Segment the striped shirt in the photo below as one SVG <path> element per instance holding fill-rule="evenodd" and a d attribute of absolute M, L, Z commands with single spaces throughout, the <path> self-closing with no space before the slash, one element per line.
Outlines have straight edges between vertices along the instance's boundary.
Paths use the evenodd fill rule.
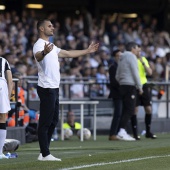
<path fill-rule="evenodd" d="M 1 57 L 0 58 L 0 79 L 2 79 L 6 80 L 5 72 L 8 70 L 12 70 L 10 68 L 10 66 L 7 60 Z"/>

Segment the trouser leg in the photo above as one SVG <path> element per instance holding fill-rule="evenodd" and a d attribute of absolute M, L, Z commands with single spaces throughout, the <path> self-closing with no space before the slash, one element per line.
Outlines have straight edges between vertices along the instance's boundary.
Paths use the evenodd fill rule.
<path fill-rule="evenodd" d="M 151 124 L 151 120 L 152 116 L 151 114 L 145 114 L 145 123 L 146 129 L 146 133 L 150 133 Z"/>
<path fill-rule="evenodd" d="M 132 115 L 131 120 L 132 129 L 133 135 L 136 139 L 138 135 L 138 134 L 137 130 L 138 132 L 137 125 L 137 116 L 136 115 Z"/>
<path fill-rule="evenodd" d="M 57 98 L 55 104 L 55 109 L 53 118 L 50 128 L 49 126 L 48 135 L 48 142 L 50 146 L 51 139 L 55 128 L 58 122 L 59 118 L 59 98 Z"/>
<path fill-rule="evenodd" d="M 123 103 L 123 110 L 120 124 L 120 128 L 126 129 L 127 124 L 133 114 L 134 114 L 136 101 L 136 90 L 135 86 L 129 86 L 123 85 L 125 86 L 121 86 L 121 90 Z"/>
<path fill-rule="evenodd" d="M 59 89 L 56 89 L 42 88 L 38 86 L 37 89 L 38 94 L 40 98 L 40 113 L 38 129 L 38 138 L 40 147 L 40 151 L 44 157 L 50 154 L 49 148 L 52 134 L 57 123 L 58 119 L 59 109 L 58 104 L 59 106 L 59 94 L 58 96 Z M 58 111 L 56 111 L 57 109 Z"/>
<path fill-rule="evenodd" d="M 121 116 L 122 112 L 122 100 L 120 99 L 113 99 L 114 105 L 114 112 L 112 121 L 110 129 L 110 134 L 109 132 L 110 136 L 115 135 L 117 135 L 118 130 Z"/>

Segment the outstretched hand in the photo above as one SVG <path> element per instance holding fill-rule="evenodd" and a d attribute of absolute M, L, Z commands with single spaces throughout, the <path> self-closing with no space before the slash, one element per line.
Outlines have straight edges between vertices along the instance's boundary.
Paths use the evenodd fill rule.
<path fill-rule="evenodd" d="M 44 53 L 47 54 L 51 51 L 52 51 L 53 47 L 53 44 L 50 43 L 46 44 L 45 42 L 44 49 Z"/>
<path fill-rule="evenodd" d="M 89 46 L 88 49 L 89 53 L 92 53 L 98 50 L 99 44 L 100 43 L 96 43 L 96 45 L 93 41 Z"/>

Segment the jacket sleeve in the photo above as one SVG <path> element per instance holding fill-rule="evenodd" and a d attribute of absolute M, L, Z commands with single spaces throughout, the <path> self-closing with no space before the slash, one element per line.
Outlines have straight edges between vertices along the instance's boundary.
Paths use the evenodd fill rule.
<path fill-rule="evenodd" d="M 110 66 L 109 70 L 110 84 L 114 86 L 119 86 L 119 84 L 115 77 L 116 75 L 117 66 L 113 64 L 113 65 Z"/>
<path fill-rule="evenodd" d="M 133 78 L 135 83 L 136 83 L 137 89 L 142 89 L 142 87 L 139 75 L 138 65 L 137 60 L 135 55 L 131 55 L 131 57 L 129 57 L 130 68 L 131 68 Z"/>
<path fill-rule="evenodd" d="M 116 71 L 116 76 L 115 77 L 117 81 L 118 83 L 120 78 L 119 73 L 120 75 L 119 71 L 120 73 L 119 68 L 119 63 Z"/>

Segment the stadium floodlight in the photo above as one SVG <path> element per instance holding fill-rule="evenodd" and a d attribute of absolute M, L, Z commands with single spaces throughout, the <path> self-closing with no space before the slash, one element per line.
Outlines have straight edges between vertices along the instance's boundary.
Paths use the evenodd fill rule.
<path fill-rule="evenodd" d="M 0 10 L 5 10 L 6 6 L 5 8 L 5 5 L 0 5 Z"/>
<path fill-rule="evenodd" d="M 137 18 L 139 16 L 135 13 L 131 13 L 129 14 L 122 14 L 120 15 L 124 18 Z"/>
<path fill-rule="evenodd" d="M 41 4 L 27 4 L 26 6 L 27 8 L 36 9 L 42 9 L 43 7 L 43 5 Z"/>

